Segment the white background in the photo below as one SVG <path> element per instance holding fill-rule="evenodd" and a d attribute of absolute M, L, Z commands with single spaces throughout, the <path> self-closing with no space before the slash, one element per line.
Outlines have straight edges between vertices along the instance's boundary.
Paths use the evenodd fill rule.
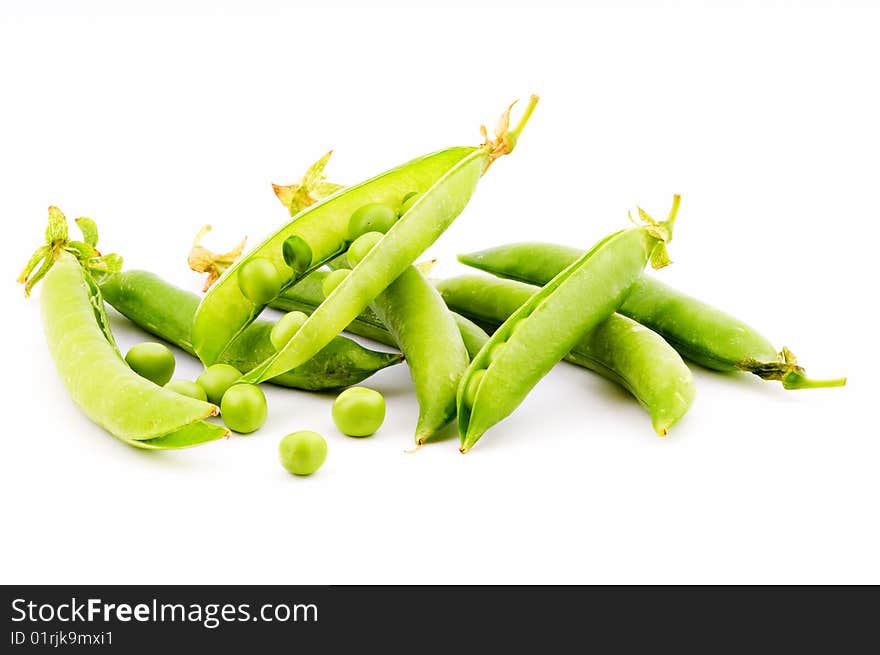
<path fill-rule="evenodd" d="M 878 558 L 877 299 L 875 256 L 878 239 L 880 14 L 819 3 L 731 3 L 719 10 L 677 5 L 661 10 L 579 11 L 556 7 L 410 9 L 278 8 L 271 4 L 150 2 L 126 15 L 112 3 L 4 3 L 0 20 L 0 205 L 4 233 L 3 400 L 0 577 L 4 583 L 488 583 L 492 582 L 683 583 L 880 582 Z M 850 376 L 845 390 L 785 392 L 772 383 L 695 371 L 699 394 L 691 412 L 664 441 L 654 435 L 644 410 L 613 385 L 582 369 L 560 364 L 516 412 L 463 457 L 452 440 L 408 456 L 417 409 L 404 366 L 370 380 L 388 398 L 388 421 L 374 437 L 359 441 L 339 435 L 330 421 L 331 396 L 267 388 L 271 418 L 258 433 L 182 452 L 146 453 L 125 446 L 94 426 L 73 406 L 55 373 L 41 334 L 38 298 L 26 301 L 12 279 L 42 237 L 48 204 L 98 221 L 103 249 L 122 253 L 129 268 L 147 268 L 195 291 L 200 284 L 185 262 L 191 237 L 207 221 L 216 227 L 207 245 L 224 249 L 246 233 L 254 243 L 286 220 L 269 182 L 292 182 L 327 148 L 337 149 L 328 171 L 333 180 L 350 184 L 430 150 L 477 143 L 480 122 L 493 123 L 507 102 L 535 91 L 543 98 L 515 153 L 494 165 L 465 212 L 426 256 L 440 257 L 440 273 L 458 272 L 453 254 L 514 240 L 543 239 L 583 245 L 627 224 L 625 211 L 637 204 L 663 216 L 675 191 L 684 197 L 666 280 L 753 323 L 777 344 L 791 347 L 814 376 Z M 275 452 L 281 435 L 314 428 L 329 440 L 328 463 L 312 478 L 293 478 L 279 466 Z M 146 337 L 119 317 L 113 324 L 124 348 Z M 178 374 L 194 378 L 200 366 L 181 353 Z"/>

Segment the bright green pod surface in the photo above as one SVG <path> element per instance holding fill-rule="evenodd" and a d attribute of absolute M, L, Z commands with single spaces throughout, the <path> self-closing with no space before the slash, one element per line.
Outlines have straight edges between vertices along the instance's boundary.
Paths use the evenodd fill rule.
<path fill-rule="evenodd" d="M 44 329 L 50 352 L 60 376 L 73 400 L 90 419 L 121 440 L 133 446 L 149 449 L 183 448 L 214 440 L 227 435 L 226 428 L 202 420 L 217 413 L 217 406 L 181 395 L 152 383 L 133 372 L 125 363 L 112 338 L 104 311 L 100 292 L 72 255 L 63 252 L 46 276 L 41 293 L 41 303 Z"/>
<path fill-rule="evenodd" d="M 577 343 L 565 358 L 569 362 L 590 369 L 627 389 L 650 414 L 655 431 L 662 436 L 688 411 L 695 394 L 695 384 L 692 374 L 675 350 L 653 331 L 619 314 L 613 314 Z M 494 329 L 539 291 L 538 287 L 515 281 L 477 275 L 464 275 L 436 282 L 436 286 L 450 308 Z"/>
<path fill-rule="evenodd" d="M 370 307 L 386 327 L 406 358 L 420 409 L 415 435 L 416 445 L 431 442 L 456 415 L 456 393 L 459 382 L 470 361 L 469 355 L 455 320 L 440 295 L 415 266 L 410 266 L 371 302 Z"/>
<path fill-rule="evenodd" d="M 673 214 L 668 223 L 633 228 L 615 233 L 603 240 L 545 285 L 503 323 L 471 364 L 460 385 L 458 396 L 458 417 L 462 452 L 469 450 L 488 429 L 511 414 L 534 386 L 589 332 L 614 313 L 649 260 L 664 264 L 663 242 L 669 239 Z M 473 380 L 481 378 L 479 385 Z"/>
<path fill-rule="evenodd" d="M 196 353 L 206 365 L 220 361 L 224 351 L 259 314 L 265 307 L 256 305 L 243 295 L 237 282 L 237 270 L 252 259 L 265 257 L 288 276 L 281 289 L 289 287 L 305 274 L 345 251 L 349 219 L 354 211 L 368 203 L 382 203 L 396 206 L 407 193 L 414 190 L 425 193 L 460 162 L 473 154 L 476 148 L 456 147 L 419 158 L 355 186 L 344 189 L 301 211 L 287 224 L 230 267 L 210 289 L 199 306 L 192 329 L 193 343 Z M 282 245 L 290 237 L 301 239 L 311 251 L 311 262 L 306 270 L 295 274 L 283 259 Z M 307 357 L 290 366 L 272 367 L 270 377 L 303 363 Z M 402 218 L 389 233 L 405 222 Z"/>
<path fill-rule="evenodd" d="M 741 321 L 699 300 L 677 291 L 645 274 L 634 284 L 629 295 L 618 311 L 659 333 L 685 357 L 708 368 L 721 371 L 735 370 L 744 362 L 751 360 L 773 362 L 777 360 L 777 350 L 765 337 Z M 460 256 L 458 260 L 468 265 L 507 278 L 538 285 L 543 285 L 581 256 L 584 251 L 563 245 L 535 242 L 525 242 L 506 245 Z"/>
<path fill-rule="evenodd" d="M 708 368 L 720 371 L 746 371 L 768 380 L 778 380 L 788 389 L 842 386 L 846 378 L 827 380 L 811 380 L 797 363 L 793 354 L 785 348 L 780 352 L 758 331 L 732 316 L 708 304 L 672 288 L 644 274 L 632 287 L 630 293 L 618 311 L 663 336 L 683 357 Z M 584 253 L 580 250 L 562 245 L 538 242 L 525 242 L 504 245 L 482 251 L 458 256 L 461 263 L 507 278 L 542 286 Z"/>
<path fill-rule="evenodd" d="M 421 193 L 418 199 L 319 306 L 285 347 L 244 376 L 244 381 L 258 383 L 304 363 L 341 332 L 381 293 L 411 265 L 421 253 L 435 241 L 466 206 L 481 176 L 490 162 L 490 153 L 484 148 L 474 148 Z M 409 189 L 424 189 L 410 180 Z"/>
<path fill-rule="evenodd" d="M 282 311 L 301 311 L 310 315 L 323 300 L 322 287 L 323 281 L 329 272 L 321 269 L 312 273 L 274 300 L 271 306 Z M 363 312 L 346 327 L 345 331 L 394 347 L 400 347 L 377 314 L 368 306 Z M 470 359 L 474 357 L 490 338 L 481 327 L 462 315 L 452 311 L 453 318 L 457 326 Z"/>
<path fill-rule="evenodd" d="M 191 334 L 193 320 L 199 301 L 197 295 L 170 284 L 154 274 L 145 271 L 129 270 L 109 277 L 101 283 L 102 292 L 107 302 L 140 327 L 194 355 Z M 273 378 L 268 382 L 282 386 L 306 390 L 334 389 L 356 384 L 382 369 L 401 362 L 403 358 L 399 354 L 374 351 L 343 337 L 336 337 L 322 351 L 303 365 Z M 270 338 L 273 322 L 256 321 L 246 329 L 226 351 L 220 362 L 230 364 L 242 371 L 248 371 L 275 352 Z"/>

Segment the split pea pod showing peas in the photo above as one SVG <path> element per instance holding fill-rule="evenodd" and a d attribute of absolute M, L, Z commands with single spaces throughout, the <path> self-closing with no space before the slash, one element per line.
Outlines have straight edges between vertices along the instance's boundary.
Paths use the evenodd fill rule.
<path fill-rule="evenodd" d="M 655 431 L 662 436 L 689 410 L 695 395 L 695 384 L 692 374 L 679 355 L 661 336 L 621 314 L 613 314 L 585 335 L 565 357 L 567 361 L 595 372 L 627 389 L 650 414 Z M 436 286 L 449 307 L 494 330 L 532 297 L 541 288 L 514 281 L 479 275 L 464 275 L 436 282 Z"/>
<path fill-rule="evenodd" d="M 310 314 L 323 302 L 322 290 L 323 282 L 329 274 L 329 271 L 319 270 L 313 272 L 275 299 L 270 306 L 285 312 L 299 311 Z M 368 307 L 346 327 L 345 331 L 394 347 L 400 347 L 386 327 L 372 309 Z M 485 331 L 471 320 L 453 311 L 452 315 L 470 359 L 476 355 L 489 338 Z"/>
<path fill-rule="evenodd" d="M 679 202 L 676 195 L 668 220 L 658 223 L 640 210 L 640 215 L 646 224 L 617 232 L 607 237 L 561 272 L 516 310 L 495 332 L 465 373 L 458 390 L 458 421 L 462 452 L 469 450 L 488 429 L 511 414 L 536 384 L 590 332 L 615 312 L 648 262 L 658 269 L 669 262 L 665 244 L 670 240 Z"/>
<path fill-rule="evenodd" d="M 724 372 L 738 370 L 752 373 L 766 380 L 780 380 L 786 389 L 795 389 L 843 386 L 845 378 L 829 380 L 810 380 L 786 347 L 779 354 L 769 341 L 752 327 L 712 306 L 676 290 L 644 274 L 633 285 L 629 294 L 618 311 L 663 336 L 683 357 L 710 369 Z M 505 245 L 460 256 L 459 260 L 463 263 L 498 276 L 538 285 L 544 285 L 584 253 L 568 246 L 537 242 L 526 242 Z"/>
<path fill-rule="evenodd" d="M 187 447 L 215 440 L 228 434 L 224 427 L 202 420 L 218 413 L 216 405 L 182 395 L 153 383 L 137 374 L 127 366 L 116 346 L 105 314 L 101 293 L 93 277 L 109 269 L 92 266 L 97 259 L 66 245 L 66 219 L 54 206 L 50 211 L 50 233 L 64 223 L 63 238 L 51 239 L 40 277 L 45 276 L 41 294 L 41 305 L 47 344 L 59 374 L 73 400 L 90 419 L 127 444 L 143 449 L 171 449 Z"/>
<path fill-rule="evenodd" d="M 168 283 L 154 274 L 145 271 L 129 270 L 109 276 L 101 281 L 101 290 L 107 302 L 140 327 L 189 353 L 194 354 L 191 333 L 193 321 L 199 301 L 198 296 Z M 381 369 L 402 362 L 400 354 L 379 352 L 365 348 L 350 339 L 337 337 L 305 364 L 273 378 L 269 382 L 282 386 L 306 390 L 334 389 L 357 384 Z M 271 339 L 273 324 L 267 321 L 256 321 L 245 330 L 225 352 L 219 363 L 230 364 L 244 373 L 275 352 Z"/>
<path fill-rule="evenodd" d="M 480 147 L 455 147 L 419 158 L 362 183 L 337 192 L 297 213 L 293 220 L 225 271 L 200 304 L 193 328 L 194 348 L 205 365 L 218 361 L 227 347 L 263 310 L 263 304 L 245 296 L 239 284 L 238 270 L 254 259 L 265 259 L 274 266 L 281 281 L 279 290 L 283 291 L 305 275 L 346 250 L 350 218 L 355 211 L 372 202 L 396 207 L 409 192 L 419 192 L 418 198 L 387 232 L 382 244 L 363 264 L 359 273 L 342 285 L 327 310 L 317 312 L 304 326 L 293 344 L 248 375 L 249 381 L 265 380 L 305 362 L 333 337 L 444 231 L 465 206 L 479 178 L 493 160 L 511 151 L 537 99 L 533 97 L 523 121 L 513 130 L 503 132 Z"/>
<path fill-rule="evenodd" d="M 494 160 L 512 151 L 537 101 L 533 95 L 523 117 L 515 128 L 509 130 L 506 111 L 494 139 L 487 139 L 481 147 L 455 148 L 417 160 L 364 183 L 343 190 L 300 213 L 290 226 L 294 233 L 284 230 L 255 250 L 254 256 L 276 257 L 280 237 L 297 236 L 310 246 L 312 258 L 306 271 L 338 255 L 347 245 L 344 240 L 351 214 L 366 203 L 379 202 L 395 206 L 412 190 L 419 193 L 415 201 L 321 304 L 284 348 L 244 376 L 244 381 L 258 383 L 305 362 L 351 322 L 429 246 L 436 240 L 466 206 L 480 178 Z M 231 322 L 222 317 L 228 305 L 243 307 L 236 297 L 242 295 L 236 286 L 229 284 L 235 267 L 229 269 L 202 302 L 196 320 L 193 337 L 200 357 L 210 359 L 219 355 L 226 344 L 220 342 L 233 336 L 230 325 L 241 325 L 251 319 L 253 304 L 245 312 L 233 311 Z M 314 233 L 306 234 L 296 226 L 315 215 L 320 217 Z M 207 326 L 217 319 L 225 323 L 220 330 L 209 330 Z"/>
<path fill-rule="evenodd" d="M 370 302 L 369 308 L 402 351 L 407 361 L 420 409 L 415 435 L 416 444 L 421 445 L 435 439 L 443 428 L 454 418 L 456 410 L 456 394 L 458 383 L 469 362 L 469 355 L 455 321 L 439 294 L 414 266 L 409 266 L 390 285 Z M 383 237 L 381 231 L 369 231 L 377 228 L 389 230 L 398 213 L 392 208 L 376 202 L 354 211 L 349 224 L 349 236 L 354 239 L 345 259 L 348 266 L 356 266 Z M 330 262 L 332 272 L 323 277 L 321 288 L 322 296 L 330 296 L 352 271 L 343 267 L 342 257 Z"/>

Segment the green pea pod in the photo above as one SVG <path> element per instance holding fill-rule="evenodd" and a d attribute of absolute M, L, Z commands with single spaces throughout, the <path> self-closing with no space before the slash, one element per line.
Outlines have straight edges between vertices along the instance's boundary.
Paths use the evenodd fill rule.
<path fill-rule="evenodd" d="M 319 270 L 310 274 L 294 286 L 287 290 L 272 302 L 270 306 L 281 311 L 301 311 L 307 314 L 313 313 L 323 300 L 322 285 L 329 271 Z M 345 328 L 346 332 L 365 337 L 392 347 L 399 347 L 397 342 L 373 310 L 368 307 Z M 453 311 L 452 315 L 468 353 L 468 358 L 473 359 L 489 338 L 484 329 L 467 318 Z"/>
<path fill-rule="evenodd" d="M 613 314 L 580 340 L 565 357 L 567 361 L 595 372 L 627 389 L 650 414 L 655 431 L 662 436 L 684 416 L 693 402 L 695 387 L 693 376 L 677 352 L 658 334 L 619 314 Z M 519 282 L 478 275 L 464 275 L 434 282 L 450 309 L 466 315 L 481 325 L 487 325 L 492 332 L 541 288 Z"/>
<path fill-rule="evenodd" d="M 91 278 L 72 254 L 62 251 L 46 275 L 41 294 L 43 321 L 48 346 L 61 378 L 74 401 L 90 419 L 127 444 L 144 449 L 167 449 L 188 447 L 217 439 L 227 434 L 226 428 L 202 420 L 218 413 L 217 406 L 184 396 L 158 386 L 135 373 L 128 367 L 117 349 L 107 324 L 100 291 Z"/>
<path fill-rule="evenodd" d="M 476 148 L 454 147 L 412 161 L 357 185 L 341 190 L 302 210 L 286 225 L 225 271 L 200 303 L 193 329 L 194 347 L 201 360 L 208 365 L 219 360 L 225 349 L 258 315 L 264 307 L 253 303 L 240 291 L 236 274 L 239 269 L 255 258 L 269 260 L 285 278 L 282 291 L 313 270 L 347 250 L 348 221 L 355 210 L 366 204 L 379 203 L 397 206 L 405 195 L 414 191 L 422 195 L 389 231 L 379 248 L 367 258 L 355 279 L 344 285 L 333 305 L 346 304 L 384 283 L 369 299 L 385 288 L 395 277 L 386 280 L 387 272 L 379 270 L 391 250 L 401 249 L 393 264 L 398 264 L 414 253 L 408 264 L 436 239 L 463 208 L 478 178 L 493 160 L 512 151 L 518 136 L 538 99 L 533 97 L 525 116 L 517 128 L 508 132 L 504 121 L 497 137 Z M 250 380 L 265 380 L 304 362 L 334 335 L 327 334 L 339 321 L 329 321 L 322 313 L 297 333 L 296 347 L 288 347 L 249 375 Z M 406 267 L 397 265 L 397 276 Z"/>
<path fill-rule="evenodd" d="M 199 301 L 197 294 L 180 289 L 149 272 L 130 270 L 107 277 L 101 281 L 101 290 L 106 301 L 133 322 L 149 332 L 177 346 L 190 354 L 194 354 L 191 333 L 193 321 Z M 349 339 L 337 337 L 305 364 L 269 380 L 272 384 L 306 390 L 322 390 L 339 388 L 357 384 L 378 371 L 404 360 L 401 355 L 370 350 Z M 266 321 L 256 321 L 246 329 L 224 353 L 221 362 L 230 364 L 245 373 L 274 352 L 269 335 L 274 324 Z"/>
<path fill-rule="evenodd" d="M 468 353 L 454 318 L 439 294 L 416 267 L 410 266 L 371 302 L 370 307 L 385 326 L 406 357 L 420 409 L 415 436 L 416 444 L 420 446 L 437 438 L 443 428 L 456 416 L 456 393 L 459 382 L 470 361 Z"/>
<path fill-rule="evenodd" d="M 668 220 L 659 224 L 640 210 L 640 215 L 646 224 L 611 234 L 556 276 L 526 302 L 501 325 L 471 364 L 461 381 L 458 393 L 458 418 L 462 452 L 468 451 L 488 429 L 511 414 L 536 384 L 590 332 L 614 313 L 648 262 L 659 268 L 670 262 L 664 245 L 670 240 L 679 202 L 677 195 Z"/>
<path fill-rule="evenodd" d="M 284 312 L 301 311 L 310 315 L 324 301 L 323 287 L 324 281 L 329 274 L 328 270 L 317 270 L 309 274 L 285 291 L 270 303 L 270 307 Z M 344 329 L 348 332 L 368 338 L 392 347 L 399 347 L 382 322 L 368 306 L 365 310 Z M 341 265 L 347 266 L 347 262 L 343 256 L 335 260 Z"/>
<path fill-rule="evenodd" d="M 421 170 L 420 159 L 363 184 L 348 188 L 305 210 L 292 225 L 324 207 L 326 216 L 315 235 L 334 231 L 336 223 L 343 224 L 355 209 L 369 202 L 388 202 L 393 198 L 402 198 L 408 191 L 417 191 L 420 195 L 316 310 L 282 349 L 244 376 L 244 381 L 258 383 L 306 362 L 354 319 L 436 240 L 466 206 L 480 178 L 494 160 L 512 150 L 537 100 L 533 95 L 525 114 L 516 128 L 508 131 L 506 113 L 494 140 L 487 139 L 483 146 L 454 150 L 456 157 L 433 176 L 415 173 Z M 204 357 L 202 348 L 211 329 L 206 322 L 199 331 L 202 311 L 200 306 L 194 331 L 196 350 Z M 224 274 L 227 284 L 221 279 L 211 291 L 231 287 L 229 274 L 234 272 L 234 266 Z M 326 249 L 326 255 L 320 262 L 327 261 L 341 252 L 340 246 L 335 250 Z M 216 308 L 211 313 L 219 313 L 222 306 L 213 301 L 208 304 L 210 293 L 202 303 Z M 263 246 L 257 252 L 269 254 Z M 203 351 L 210 357 L 210 348 Z"/>
<path fill-rule="evenodd" d="M 193 339 L 196 352 L 205 365 L 220 361 L 225 350 L 260 313 L 264 307 L 256 305 L 243 295 L 239 287 L 236 274 L 240 267 L 254 258 L 268 259 L 288 278 L 282 288 L 289 287 L 310 271 L 344 252 L 348 245 L 346 239 L 349 216 L 361 205 L 372 202 L 397 203 L 409 189 L 427 189 L 472 151 L 468 148 L 451 148 L 413 161 L 360 184 L 336 193 L 300 212 L 286 225 L 224 271 L 219 280 L 213 284 L 199 306 L 193 326 Z M 311 250 L 310 262 L 303 270 L 294 272 L 284 260 L 283 245 L 289 238 Z"/>
<path fill-rule="evenodd" d="M 752 327 L 714 307 L 674 289 L 644 274 L 633 285 L 629 294 L 618 311 L 661 335 L 685 358 L 713 370 L 725 372 L 738 370 L 752 373 L 766 380 L 780 380 L 785 389 L 795 389 L 842 386 L 846 379 L 810 380 L 787 347 L 778 353 L 772 343 Z M 459 256 L 462 263 L 498 276 L 538 285 L 543 285 L 581 256 L 583 251 L 563 245 L 533 242 L 504 245 L 486 250 Z"/>

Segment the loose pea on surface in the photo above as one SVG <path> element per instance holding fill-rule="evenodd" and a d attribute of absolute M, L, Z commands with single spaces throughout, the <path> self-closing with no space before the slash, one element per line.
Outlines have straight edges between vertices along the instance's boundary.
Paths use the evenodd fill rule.
<path fill-rule="evenodd" d="M 175 360 L 171 351 L 162 344 L 154 342 L 145 342 L 133 346 L 125 356 L 125 361 L 134 372 L 160 386 L 167 384 L 172 377 L 175 367 Z"/>
<path fill-rule="evenodd" d="M 338 429 L 344 434 L 355 437 L 365 437 L 371 435 L 377 431 L 384 421 L 386 409 L 384 397 L 377 391 L 364 387 L 352 387 L 342 392 L 334 402 L 332 410 L 333 419 Z"/>
<path fill-rule="evenodd" d="M 356 239 L 350 246 L 346 256 L 349 263 L 352 267 L 356 266 L 384 236 L 381 232 L 367 232 Z"/>
<path fill-rule="evenodd" d="M 328 449 L 325 439 L 319 434 L 313 431 L 303 430 L 286 435 L 279 444 L 279 456 L 281 463 L 287 471 L 295 475 L 303 476 L 312 474 L 320 468 L 326 459 Z"/>
<path fill-rule="evenodd" d="M 284 347 L 287 343 L 296 333 L 308 318 L 308 315 L 300 311 L 292 311 L 284 315 L 273 327 L 270 333 L 270 340 L 275 350 L 279 350 Z"/>
<path fill-rule="evenodd" d="M 267 417 L 267 406 L 265 396 L 258 385 L 242 383 L 232 385 L 224 394 L 220 404 L 222 420 L 227 427 L 238 433 L 247 434 L 255 431 L 263 425 Z"/>
<path fill-rule="evenodd" d="M 205 391 L 208 399 L 212 403 L 219 405 L 224 394 L 242 375 L 240 371 L 231 365 L 227 364 L 215 364 L 205 369 L 196 381 Z"/>
<path fill-rule="evenodd" d="M 279 295 L 281 288 L 281 280 L 275 265 L 267 259 L 258 257 L 245 262 L 238 270 L 237 277 L 239 287 L 243 295 L 256 305 L 264 305 Z"/>
<path fill-rule="evenodd" d="M 329 273 L 322 282 L 322 291 L 325 297 L 329 295 L 348 275 L 351 272 L 350 269 L 338 269 Z"/>
<path fill-rule="evenodd" d="M 168 389 L 174 391 L 179 394 L 199 400 L 207 401 L 207 395 L 204 389 L 198 384 L 192 381 L 180 379 L 175 379 L 163 386 Z"/>
<path fill-rule="evenodd" d="M 387 232 L 397 220 L 398 216 L 393 208 L 381 203 L 371 203 L 362 206 L 353 213 L 348 224 L 348 240 L 353 241 L 364 234 L 373 231 L 383 233 Z"/>

